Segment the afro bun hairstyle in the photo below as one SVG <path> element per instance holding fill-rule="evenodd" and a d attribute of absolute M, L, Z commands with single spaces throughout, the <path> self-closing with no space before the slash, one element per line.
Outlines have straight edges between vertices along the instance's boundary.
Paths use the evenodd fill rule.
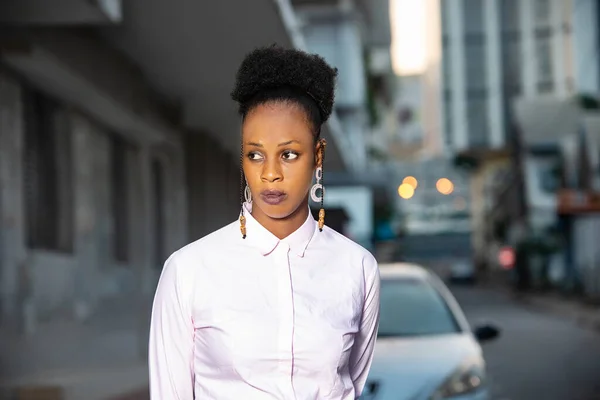
<path fill-rule="evenodd" d="M 239 104 L 239 113 L 244 117 L 256 106 L 272 101 L 294 102 L 302 106 L 307 112 L 309 118 L 316 128 L 328 120 L 333 108 L 335 91 L 335 82 L 337 75 L 337 69 L 330 67 L 322 57 L 294 49 L 286 49 L 275 45 L 255 49 L 244 58 L 237 72 L 235 85 L 231 95 L 232 99 Z"/>

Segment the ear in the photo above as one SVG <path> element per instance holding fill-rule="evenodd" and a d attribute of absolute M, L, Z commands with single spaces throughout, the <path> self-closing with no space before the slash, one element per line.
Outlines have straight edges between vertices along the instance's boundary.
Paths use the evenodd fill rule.
<path fill-rule="evenodd" d="M 323 165 L 324 158 L 324 154 L 327 143 L 325 139 L 321 139 L 319 140 L 318 140 L 315 146 L 315 163 L 316 167 L 322 167 Z"/>

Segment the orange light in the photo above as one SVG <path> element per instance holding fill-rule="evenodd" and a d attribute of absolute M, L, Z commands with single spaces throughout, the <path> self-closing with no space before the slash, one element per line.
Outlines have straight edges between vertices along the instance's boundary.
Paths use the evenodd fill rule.
<path fill-rule="evenodd" d="M 410 184 L 404 183 L 399 186 L 398 191 L 400 197 L 404 199 L 409 199 L 413 197 L 414 193 L 414 188 Z"/>
<path fill-rule="evenodd" d="M 445 178 L 440 178 L 436 183 L 436 187 L 439 192 L 444 195 L 448 195 L 452 193 L 454 189 L 454 185 L 453 184 L 449 179 Z"/>
<path fill-rule="evenodd" d="M 418 186 L 418 182 L 416 178 L 412 176 L 409 176 L 405 177 L 402 183 L 405 184 L 407 184 L 411 186 L 415 189 L 415 191 Z"/>

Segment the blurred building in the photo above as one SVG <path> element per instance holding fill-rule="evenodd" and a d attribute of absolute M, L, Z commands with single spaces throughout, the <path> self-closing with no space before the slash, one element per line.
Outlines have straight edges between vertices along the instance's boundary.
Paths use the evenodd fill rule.
<path fill-rule="evenodd" d="M 236 219 L 240 210 L 239 173 L 240 121 L 229 95 L 237 68 L 244 55 L 254 47 L 274 43 L 306 49 L 303 33 L 335 37 L 336 63 L 349 66 L 340 73 L 340 104 L 323 134 L 329 142 L 325 171 L 349 175 L 365 165 L 364 136 L 364 76 L 361 39 L 352 18 L 336 17 L 334 27 L 302 31 L 289 0 L 225 1 L 218 2 L 138 0 L 72 0 L 51 5 L 44 0 L 11 0 L 0 3 L 0 229 L 0 349 L 12 375 L 21 376 L 47 369 L 80 369 L 143 362 L 146 343 L 148 308 L 163 262 L 174 249 Z M 318 51 L 319 37 L 308 36 L 309 50 Z M 64 321 L 67 331 L 47 327 L 55 321 Z M 77 352 L 65 357 L 65 339 Z M 118 382 L 105 385 L 118 391 Z"/>
<path fill-rule="evenodd" d="M 372 249 L 374 238 L 374 215 L 380 215 L 379 210 L 392 207 L 396 197 L 390 184 L 390 172 L 388 168 L 389 152 L 377 144 L 381 143 L 387 132 L 380 115 L 390 109 L 395 89 L 390 54 L 391 35 L 390 26 L 389 0 L 329 0 L 325 1 L 305 0 L 291 0 L 308 50 L 319 54 L 338 69 L 335 110 L 336 114 L 330 123 L 339 128 L 346 142 L 339 147 L 351 167 L 345 170 L 325 170 L 325 182 L 327 186 L 325 204 L 331 207 L 344 207 L 349 218 L 348 231 L 354 239 L 366 247 Z"/>
<path fill-rule="evenodd" d="M 521 135 L 514 113 L 513 106 L 517 99 L 537 97 L 566 98 L 585 85 L 597 91 L 598 62 L 581 63 L 591 49 L 596 54 L 597 48 L 589 48 L 590 43 L 597 43 L 596 32 L 584 19 L 597 18 L 595 1 L 535 0 L 459 0 L 442 2 L 445 137 L 446 147 L 455 153 L 457 164 L 470 168 L 472 175 L 472 205 L 473 239 L 478 263 L 483 266 L 495 259 L 498 247 L 506 240 L 507 230 L 514 236 L 531 222 L 540 229 L 555 222 L 553 204 L 544 191 L 529 189 L 534 181 L 548 181 L 547 176 L 554 167 L 553 160 L 558 153 L 557 138 L 564 132 L 559 129 L 546 133 L 545 143 L 534 143 L 528 140 L 527 134 Z M 504 226 L 507 220 L 513 221 L 510 227 Z"/>
<path fill-rule="evenodd" d="M 597 239 L 600 234 L 600 171 L 598 160 L 600 160 L 600 101 L 590 102 L 577 97 L 569 99 L 538 97 L 528 99 L 522 98 L 515 102 L 515 114 L 517 125 L 529 151 L 524 172 L 526 180 L 525 186 L 528 210 L 529 234 L 525 239 L 543 244 L 542 249 L 550 246 L 549 271 L 545 272 L 536 263 L 531 267 L 532 285 L 542 285 L 544 281 L 563 290 L 581 293 L 593 300 L 600 299 L 600 252 L 597 245 Z"/>
<path fill-rule="evenodd" d="M 573 90 L 574 69 L 572 59 L 572 17 L 570 1 L 558 0 L 460 0 L 456 1 L 442 1 L 442 13 L 445 128 L 445 141 L 450 148 L 456 151 L 502 149 L 508 142 L 510 103 L 518 95 L 530 96 L 551 93 L 563 96 Z"/>
<path fill-rule="evenodd" d="M 347 1 L 319 1 L 293 0 L 292 3 L 298 18 L 300 28 L 304 36 L 307 49 L 324 57 L 326 61 L 338 69 L 338 79 L 336 89 L 336 114 L 332 120 L 334 124 L 338 124 L 340 131 L 347 142 L 344 152 L 356 170 L 364 170 L 366 166 L 365 132 L 367 125 L 365 102 L 366 95 L 364 54 L 365 46 L 365 34 L 363 28 L 364 14 L 359 2 Z"/>
<path fill-rule="evenodd" d="M 389 159 L 416 162 L 425 158 L 438 157 L 442 154 L 441 127 L 441 43 L 439 21 L 439 4 L 437 0 L 414 2 L 407 0 L 390 0 L 389 5 L 389 18 L 391 22 L 391 49 L 387 62 L 388 74 L 375 81 L 374 90 L 384 85 L 387 89 L 385 95 L 381 97 L 386 102 L 374 104 L 378 121 L 371 137 L 371 145 L 378 154 L 385 154 Z"/>
<path fill-rule="evenodd" d="M 477 262 L 482 267 L 495 266 L 499 247 L 508 244 L 528 252 L 527 268 L 529 285 L 536 287 L 554 285 L 566 290 L 583 292 L 589 297 L 598 298 L 600 293 L 600 256 L 594 241 L 600 232 L 597 215 L 600 211 L 597 163 L 600 157 L 598 118 L 600 86 L 599 35 L 600 8 L 597 1 L 530 0 L 474 1 L 443 2 L 444 83 L 445 132 L 446 144 L 456 155 L 456 163 L 471 170 L 473 239 Z"/>

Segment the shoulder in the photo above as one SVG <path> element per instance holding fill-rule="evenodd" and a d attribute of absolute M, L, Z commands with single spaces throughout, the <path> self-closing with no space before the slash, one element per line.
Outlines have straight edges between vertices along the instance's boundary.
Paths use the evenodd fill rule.
<path fill-rule="evenodd" d="M 207 304 L 208 296 L 207 285 L 210 285 L 211 279 L 206 279 L 207 273 L 206 265 L 210 264 L 210 258 L 216 254 L 223 253 L 223 249 L 228 249 L 230 244 L 235 238 L 235 227 L 232 223 L 184 246 L 171 254 L 165 262 L 161 272 L 155 297 L 156 301 L 171 301 L 175 298 L 186 301 L 181 302 L 187 307 L 191 307 L 195 304 Z"/>
<path fill-rule="evenodd" d="M 343 254 L 349 257 L 353 264 L 362 267 L 363 274 L 367 277 L 373 277 L 378 271 L 378 265 L 376 259 L 373 254 L 362 246 L 336 231 L 326 226 L 325 226 L 322 233 L 325 234 L 326 245 L 338 254 Z"/>
<path fill-rule="evenodd" d="M 212 254 L 220 252 L 224 249 L 230 248 L 239 237 L 235 235 L 236 229 L 239 233 L 239 225 L 233 222 L 209 234 L 186 245 L 172 253 L 165 264 L 175 264 L 180 268 L 186 270 L 196 266 Z"/>

